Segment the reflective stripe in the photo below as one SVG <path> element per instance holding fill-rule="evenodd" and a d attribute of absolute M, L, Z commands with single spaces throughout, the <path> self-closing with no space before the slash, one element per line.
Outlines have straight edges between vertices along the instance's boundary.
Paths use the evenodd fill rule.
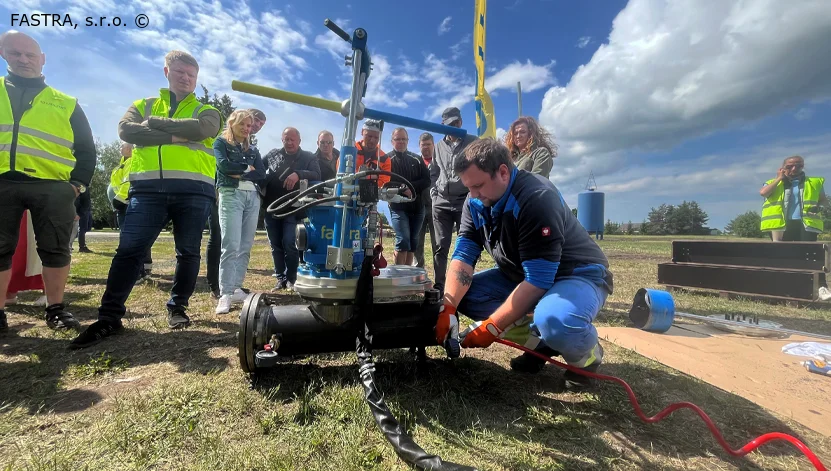
<path fill-rule="evenodd" d="M 17 150 L 18 153 L 26 154 L 38 157 L 56 162 L 62 164 L 66 165 L 72 168 L 76 167 L 75 166 L 75 160 L 67 159 L 58 156 L 39 149 L 35 149 L 30 147 L 18 145 Z M 9 151 L 10 151 L 12 145 L 8 145 Z"/>
<path fill-rule="evenodd" d="M 206 146 L 200 142 L 193 141 L 189 141 L 184 143 L 176 143 L 170 144 L 176 146 L 181 146 L 186 147 L 191 150 L 204 152 L 213 155 L 213 149 Z"/>
<path fill-rule="evenodd" d="M 769 203 L 767 202 L 763 204 L 763 209 L 766 208 L 773 206 L 781 206 L 785 203 L 782 201 L 775 201 L 777 202 Z"/>
<path fill-rule="evenodd" d="M 130 173 L 130 181 L 139 181 L 156 180 L 160 179 L 160 175 L 170 179 L 181 179 L 199 181 L 212 185 L 215 185 L 215 179 L 198 173 L 183 171 L 166 170 L 162 171 L 155 170 L 139 173 Z"/>
<path fill-rule="evenodd" d="M 773 215 L 769 216 L 764 216 L 760 219 L 763 221 L 767 220 L 771 220 L 775 219 L 778 220 L 784 219 L 783 215 Z"/>
<path fill-rule="evenodd" d="M 203 108 L 204 104 L 201 104 L 195 108 L 192 115 L 192 118 L 196 119 L 197 118 L 200 111 Z"/>
<path fill-rule="evenodd" d="M 47 141 L 67 148 L 71 150 L 73 149 L 74 145 L 72 141 L 55 136 L 42 131 L 37 130 L 26 126 L 19 126 L 19 132 L 27 134 Z"/>
<path fill-rule="evenodd" d="M 13 125 L 0 125 L 0 132 L 12 132 L 13 130 Z"/>

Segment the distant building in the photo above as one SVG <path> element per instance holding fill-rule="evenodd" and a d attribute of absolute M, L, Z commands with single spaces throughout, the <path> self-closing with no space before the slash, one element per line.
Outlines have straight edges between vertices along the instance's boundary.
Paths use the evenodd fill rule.
<path fill-rule="evenodd" d="M 631 223 L 632 231 L 630 231 L 634 234 L 640 234 L 643 223 Z M 623 234 L 629 233 L 630 223 L 621 223 L 619 227 L 619 232 Z"/>

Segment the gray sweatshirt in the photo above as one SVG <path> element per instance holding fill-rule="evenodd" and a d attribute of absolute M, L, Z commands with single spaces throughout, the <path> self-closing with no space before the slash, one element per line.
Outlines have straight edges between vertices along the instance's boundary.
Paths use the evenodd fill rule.
<path fill-rule="evenodd" d="M 447 207 L 461 211 L 468 193 L 468 190 L 461 181 L 459 176 L 453 170 L 455 160 L 462 157 L 467 146 L 479 138 L 473 135 L 468 135 L 460 141 L 452 143 L 448 136 L 436 143 L 433 165 L 430 166 L 431 180 L 437 182 L 431 189 L 431 194 L 433 201 L 433 206 Z"/>

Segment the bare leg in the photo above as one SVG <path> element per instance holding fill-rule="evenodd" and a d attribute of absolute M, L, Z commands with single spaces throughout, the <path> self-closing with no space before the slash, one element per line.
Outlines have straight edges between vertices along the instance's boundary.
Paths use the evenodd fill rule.
<path fill-rule="evenodd" d="M 70 269 L 70 265 L 59 268 L 55 268 L 43 267 L 43 271 L 42 275 L 45 288 L 44 290 L 47 298 L 47 305 L 62 303 L 66 283 Z"/>
<path fill-rule="evenodd" d="M 395 264 L 396 265 L 401 265 L 405 264 L 407 252 L 394 252 Z"/>
<path fill-rule="evenodd" d="M 5 307 L 7 293 L 7 289 L 11 278 L 11 268 L 0 273 L 0 309 L 4 309 Z"/>

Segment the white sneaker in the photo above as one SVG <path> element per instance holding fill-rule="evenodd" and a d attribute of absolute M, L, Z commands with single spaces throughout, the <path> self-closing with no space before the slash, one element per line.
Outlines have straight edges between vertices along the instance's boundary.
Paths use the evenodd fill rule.
<path fill-rule="evenodd" d="M 234 304 L 239 304 L 244 302 L 248 295 L 243 290 L 239 288 L 237 288 L 231 296 L 231 302 Z"/>
<path fill-rule="evenodd" d="M 289 281 L 286 282 L 286 288 L 284 289 L 294 292 L 296 292 L 296 290 L 293 283 Z"/>
<path fill-rule="evenodd" d="M 229 313 L 232 303 L 232 295 L 222 295 L 219 300 L 215 312 L 217 314 L 225 314 Z"/>
<path fill-rule="evenodd" d="M 831 290 L 829 290 L 829 288 L 823 286 L 818 289 L 818 296 L 819 300 L 823 301 L 827 301 L 831 300 Z"/>
<path fill-rule="evenodd" d="M 44 295 L 35 300 L 33 304 L 35 306 L 42 307 L 46 307 L 47 305 L 47 297 Z"/>

